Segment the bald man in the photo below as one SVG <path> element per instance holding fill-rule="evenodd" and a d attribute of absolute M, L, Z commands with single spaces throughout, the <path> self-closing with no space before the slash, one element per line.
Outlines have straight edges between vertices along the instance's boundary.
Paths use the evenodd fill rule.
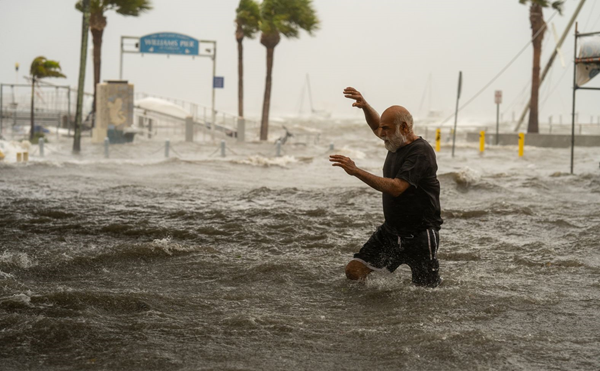
<path fill-rule="evenodd" d="M 439 230 L 442 223 L 439 198 L 440 185 L 436 175 L 437 169 L 436 156 L 428 142 L 413 133 L 413 116 L 402 106 L 391 106 L 379 115 L 356 89 L 349 87 L 344 90 L 345 97 L 356 101 L 351 105 L 363 110 L 366 121 L 375 135 L 383 140 L 388 153 L 383 168 L 383 177 L 377 176 L 357 167 L 350 158 L 339 155 L 331 155 L 330 160 L 334 165 L 342 168 L 350 175 L 356 177 L 371 187 L 382 192 L 383 206 L 385 221 L 372 235 L 346 267 L 346 276 L 352 280 L 363 280 L 374 270 L 387 270 L 391 273 L 402 264 L 407 264 L 412 272 L 412 282 L 417 286 L 437 287 L 441 282 L 437 257 L 439 245 Z"/>

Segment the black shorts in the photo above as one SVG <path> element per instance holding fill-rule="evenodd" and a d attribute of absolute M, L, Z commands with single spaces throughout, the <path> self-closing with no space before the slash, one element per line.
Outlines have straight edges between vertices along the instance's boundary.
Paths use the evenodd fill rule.
<path fill-rule="evenodd" d="M 417 285 L 435 287 L 440 283 L 439 270 L 439 263 L 437 259 L 437 253 L 439 246 L 439 232 L 433 229 L 427 229 L 411 235 L 399 236 L 391 232 L 386 225 L 381 225 L 372 235 L 358 253 L 354 254 L 354 260 L 360 261 L 372 270 L 381 270 L 386 269 L 390 272 L 394 271 L 402 264 L 407 264 L 412 272 L 412 282 Z"/>

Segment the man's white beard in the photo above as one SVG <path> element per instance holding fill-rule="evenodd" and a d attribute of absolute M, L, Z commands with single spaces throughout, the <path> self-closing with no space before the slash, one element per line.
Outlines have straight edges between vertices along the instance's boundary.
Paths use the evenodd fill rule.
<path fill-rule="evenodd" d="M 386 149 L 391 152 L 395 152 L 402 146 L 406 143 L 407 139 L 401 132 L 399 127 L 397 127 L 396 132 L 392 135 L 388 137 L 382 137 Z"/>

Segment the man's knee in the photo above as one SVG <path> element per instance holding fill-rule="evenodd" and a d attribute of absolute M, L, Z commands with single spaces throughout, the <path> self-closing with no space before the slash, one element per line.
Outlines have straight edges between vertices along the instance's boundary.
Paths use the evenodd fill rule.
<path fill-rule="evenodd" d="M 351 260 L 347 265 L 345 271 L 347 278 L 351 280 L 364 280 L 372 270 L 362 263 L 356 260 Z"/>

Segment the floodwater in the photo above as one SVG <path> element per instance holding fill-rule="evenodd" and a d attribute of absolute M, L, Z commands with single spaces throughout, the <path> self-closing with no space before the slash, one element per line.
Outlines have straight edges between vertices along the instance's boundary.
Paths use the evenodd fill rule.
<path fill-rule="evenodd" d="M 0 163 L 0 370 L 276 370 L 287 369 L 336 370 L 593 370 L 600 364 L 600 148 L 576 149 L 576 175 L 569 175 L 569 149 L 526 148 L 525 158 L 518 158 L 516 147 L 490 148 L 480 157 L 477 146 L 460 142 L 453 159 L 446 143 L 438 155 L 443 224 L 439 254 L 443 285 L 432 290 L 412 286 L 408 267 L 403 266 L 392 274 L 374 273 L 364 284 L 346 280 L 343 267 L 383 220 L 380 194 L 328 163 L 329 141 L 367 170 L 380 174 L 386 151 L 364 124 L 340 123 L 325 129 L 319 145 L 284 145 L 285 157 L 273 158 L 274 144 L 234 145 L 226 158 L 218 157 L 216 144 L 171 143 L 181 158 L 164 159 L 157 140 L 115 147 L 110 159 L 102 159 L 103 147 L 86 144 L 83 157 L 73 158 L 55 144 L 44 159 L 34 156 L 28 164 Z"/>

